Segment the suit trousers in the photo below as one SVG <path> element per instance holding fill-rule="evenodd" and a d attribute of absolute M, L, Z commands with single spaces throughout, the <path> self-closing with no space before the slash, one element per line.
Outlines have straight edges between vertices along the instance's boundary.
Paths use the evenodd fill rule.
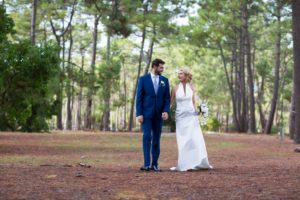
<path fill-rule="evenodd" d="M 143 144 L 144 162 L 144 166 L 146 167 L 153 166 L 157 166 L 160 153 L 160 142 L 162 127 L 162 119 L 160 115 L 159 117 L 150 119 L 144 119 L 143 124 L 142 122 L 143 138 Z M 152 158 L 152 164 L 151 161 L 150 152 L 151 150 Z"/>

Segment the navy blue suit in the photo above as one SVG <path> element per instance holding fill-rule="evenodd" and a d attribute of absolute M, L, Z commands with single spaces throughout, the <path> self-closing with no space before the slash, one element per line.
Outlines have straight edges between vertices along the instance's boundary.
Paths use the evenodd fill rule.
<path fill-rule="evenodd" d="M 170 92 L 169 83 L 168 79 L 162 76 L 159 76 L 159 87 L 156 95 L 155 91 L 154 86 L 152 81 L 151 74 L 147 74 L 139 78 L 138 84 L 136 100 L 136 116 L 143 115 L 144 119 L 142 124 L 143 136 L 144 167 L 149 167 L 151 162 L 150 153 L 150 149 L 152 156 L 152 166 L 157 166 L 160 153 L 160 141 L 162 126 L 162 112 L 170 112 Z"/>

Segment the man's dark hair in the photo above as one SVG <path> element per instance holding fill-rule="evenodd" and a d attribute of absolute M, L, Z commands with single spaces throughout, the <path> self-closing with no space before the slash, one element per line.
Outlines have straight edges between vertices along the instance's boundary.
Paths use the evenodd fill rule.
<path fill-rule="evenodd" d="M 152 69 L 154 66 L 158 66 L 157 67 L 161 64 L 165 64 L 165 62 L 161 59 L 157 59 L 159 58 L 155 59 L 152 61 Z"/>

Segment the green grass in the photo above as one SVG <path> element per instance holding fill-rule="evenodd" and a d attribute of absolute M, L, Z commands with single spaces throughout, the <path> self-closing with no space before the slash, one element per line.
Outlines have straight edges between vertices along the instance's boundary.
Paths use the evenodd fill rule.
<path fill-rule="evenodd" d="M 243 143 L 228 141 L 218 141 L 212 140 L 208 140 L 206 141 L 206 145 L 210 150 L 211 151 L 218 151 L 230 149 L 241 149 L 247 147 L 247 145 Z"/>
<path fill-rule="evenodd" d="M 35 165 L 39 165 L 47 161 L 48 158 L 47 158 L 43 156 L 39 156 L 21 155 L 1 155 L 0 162 L 0 164 L 4 165 L 5 164 L 26 164 Z"/>
<path fill-rule="evenodd" d="M 3 153 L 2 156 L 0 150 L 0 164 L 15 164 L 19 165 L 26 164 L 32 165 L 49 164 L 68 164 L 75 165 L 80 162 L 83 162 L 92 165 L 125 165 L 133 165 L 137 163 L 136 159 L 131 158 L 133 154 L 140 151 L 141 147 L 140 137 L 136 135 L 96 134 L 37 134 L 30 134 L 10 133 L 7 140 L 11 145 L 9 147 L 6 143 L 6 148 L 10 148 L 9 153 Z M 22 149 L 22 154 L 16 154 L 21 151 L 19 150 Z M 18 151 L 14 152 L 17 147 Z"/>
<path fill-rule="evenodd" d="M 80 162 L 83 162 L 88 164 L 97 166 L 104 165 L 115 165 L 132 166 L 140 163 L 142 159 L 141 146 L 141 135 L 133 134 L 134 135 L 108 134 L 24 134 L 26 135 L 12 133 L 14 137 L 11 140 L 8 136 L 7 142 L 11 145 L 10 153 L 0 153 L 0 164 L 15 164 L 20 165 L 27 164 L 32 165 L 49 164 L 57 164 L 61 165 L 66 164 L 75 165 Z M 221 141 L 218 139 L 208 137 L 206 142 L 209 152 L 216 152 L 229 149 L 241 149 L 247 147 L 247 144 L 230 141 Z M 161 141 L 161 145 L 164 152 L 164 156 L 173 156 L 174 152 L 177 152 L 177 148 L 175 134 L 173 135 L 163 135 Z M 12 145 L 16 145 L 22 149 L 22 154 L 18 154 L 14 153 L 15 146 Z M 26 144 L 31 146 L 31 148 L 27 148 Z"/>
<path fill-rule="evenodd" d="M 271 150 L 266 149 L 265 151 L 261 152 L 259 152 L 259 155 L 264 157 L 273 158 L 283 158 L 291 156 L 291 153 L 294 153 L 292 152 L 283 152 Z"/>
<path fill-rule="evenodd" d="M 120 136 L 104 135 L 103 135 L 95 137 L 92 141 L 91 138 L 85 139 L 86 138 L 75 139 L 67 141 L 63 141 L 63 142 L 57 139 L 45 143 L 46 146 L 58 148 L 62 149 L 79 150 L 94 151 L 92 150 L 103 149 L 119 150 L 130 151 L 135 151 L 139 149 L 140 147 L 140 143 L 138 139 L 138 138 L 131 136 Z"/>

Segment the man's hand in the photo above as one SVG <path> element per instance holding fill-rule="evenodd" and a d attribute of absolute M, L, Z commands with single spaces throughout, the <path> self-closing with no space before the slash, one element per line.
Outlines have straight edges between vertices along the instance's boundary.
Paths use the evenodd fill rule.
<path fill-rule="evenodd" d="M 168 113 L 167 112 L 163 112 L 162 115 L 163 120 L 167 120 L 168 118 Z"/>
<path fill-rule="evenodd" d="M 139 122 L 142 123 L 143 123 L 143 115 L 141 115 L 137 117 Z"/>

